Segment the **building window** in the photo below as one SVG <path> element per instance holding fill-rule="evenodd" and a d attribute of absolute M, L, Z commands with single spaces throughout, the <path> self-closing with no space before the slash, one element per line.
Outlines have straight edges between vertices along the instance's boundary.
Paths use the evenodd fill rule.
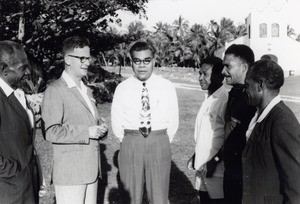
<path fill-rule="evenodd" d="M 267 36 L 267 24 L 265 23 L 263 23 L 259 25 L 259 37 L 262 38 L 266 38 Z"/>
<path fill-rule="evenodd" d="M 273 23 L 272 26 L 272 37 L 279 37 L 279 24 L 275 23 Z"/>

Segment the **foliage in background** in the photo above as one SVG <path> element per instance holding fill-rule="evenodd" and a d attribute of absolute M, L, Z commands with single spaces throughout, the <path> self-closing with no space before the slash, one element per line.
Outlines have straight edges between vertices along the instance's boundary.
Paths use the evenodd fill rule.
<path fill-rule="evenodd" d="M 113 21 L 117 17 L 116 10 L 128 10 L 136 14 L 145 12 L 144 5 L 148 0 L 112 0 L 108 1 L 104 0 L 89 0 L 85 1 L 75 0 L 14 0 L 0 0 L 0 27 L 1 31 L 0 36 L 0 40 L 7 39 L 20 40 L 34 57 L 36 57 L 39 61 L 53 65 L 53 62 L 62 57 L 58 55 L 60 53 L 63 40 L 71 35 L 82 35 L 90 38 L 93 43 L 96 52 L 109 48 L 111 43 L 101 39 L 106 37 L 101 31 L 105 29 L 108 23 Z M 18 39 L 20 30 L 20 25 L 24 26 L 23 30 L 24 34 L 20 39 Z M 23 25 L 20 21 L 24 20 Z M 115 21 L 119 22 L 120 18 Z"/>
<path fill-rule="evenodd" d="M 109 101 L 112 96 L 113 88 L 121 79 L 122 67 L 130 66 L 131 61 L 128 50 L 133 42 L 140 39 L 149 40 L 154 44 L 157 50 L 156 59 L 156 67 L 191 67 L 198 68 L 202 59 L 215 53 L 219 49 L 224 47 L 225 43 L 247 34 L 245 24 L 235 26 L 230 18 L 223 18 L 218 22 L 211 20 L 207 27 L 197 23 L 191 26 L 188 21 L 181 16 L 171 24 L 158 22 L 152 31 L 146 30 L 144 25 L 139 21 L 132 22 L 127 26 L 127 33 L 121 32 L 110 24 L 111 22 L 120 23 L 116 10 L 128 10 L 135 14 L 146 15 L 144 7 L 148 0 L 89 0 L 85 1 L 75 0 L 13 0 L 9 1 L 0 0 L 0 40 L 9 39 L 22 42 L 30 58 L 32 73 L 29 80 L 24 84 L 28 93 L 37 93 L 43 91 L 48 83 L 59 76 L 63 68 L 63 62 L 61 52 L 61 46 L 64 39 L 72 35 L 78 35 L 88 37 L 91 42 L 91 51 L 97 62 L 92 69 L 95 70 L 93 80 L 98 76 L 99 80 L 87 82 L 94 88 L 105 94 L 109 92 L 109 96 L 103 95 L 97 96 L 98 100 L 103 102 L 102 98 Z M 118 66 L 118 75 L 105 75 L 108 79 L 98 74 L 103 73 L 102 67 Z M 288 35 L 296 39 L 296 34 L 292 28 L 288 26 Z"/>
<path fill-rule="evenodd" d="M 117 10 L 128 10 L 135 14 L 141 13 L 145 14 L 144 5 L 149 0 L 85 0 L 87 1 L 75 0 L 0 0 L 0 40 L 9 40 L 18 41 L 23 44 L 29 56 L 31 74 L 24 84 L 25 91 L 30 94 L 37 93 L 44 91 L 47 84 L 58 77 L 63 69 L 63 61 L 61 52 L 63 40 L 70 36 L 78 35 L 89 38 L 91 42 L 91 52 L 101 63 L 101 53 L 103 56 L 103 51 L 111 49 L 123 41 L 123 37 L 112 33 L 103 32 L 107 27 L 108 23 L 113 21 L 120 22 L 116 13 Z M 113 74 L 104 74 L 105 78 L 101 75 L 104 71 L 98 63 L 94 69 L 99 71 L 94 72 L 93 82 L 88 82 L 99 88 L 101 97 L 97 91 L 99 102 L 110 101 L 116 84 L 121 80 Z M 98 78 L 96 82 L 94 78 Z M 101 83 L 99 85 L 94 83 Z"/>
<path fill-rule="evenodd" d="M 208 27 L 199 24 L 195 24 L 190 27 L 189 22 L 185 20 L 181 15 L 178 19 L 174 20 L 173 24 L 157 22 L 153 32 L 146 30 L 144 25 L 139 21 L 131 22 L 128 27 L 128 32 L 125 34 L 118 34 L 114 29 L 106 29 L 107 34 L 112 34 L 119 36 L 123 39 L 121 43 L 117 43 L 112 49 L 105 50 L 105 56 L 108 56 L 108 64 L 113 65 L 119 65 L 121 71 L 121 66 L 125 66 L 129 65 L 130 59 L 128 56 L 123 53 L 128 53 L 128 49 L 134 40 L 142 39 L 151 41 L 157 49 L 156 62 L 156 66 L 162 67 L 166 66 L 171 67 L 191 67 L 198 68 L 202 59 L 210 55 L 213 55 L 215 51 L 224 46 L 226 41 L 227 42 L 247 34 L 245 25 L 244 24 L 237 26 L 234 25 L 232 20 L 227 18 L 222 18 L 220 24 L 214 21 L 211 21 Z"/>

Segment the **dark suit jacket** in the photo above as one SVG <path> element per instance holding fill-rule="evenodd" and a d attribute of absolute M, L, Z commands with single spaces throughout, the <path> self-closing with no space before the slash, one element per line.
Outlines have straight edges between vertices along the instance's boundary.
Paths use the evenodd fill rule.
<path fill-rule="evenodd" d="M 245 86 L 242 83 L 237 85 L 233 86 L 229 93 L 228 102 L 226 109 L 225 120 L 226 120 L 225 129 L 225 135 L 227 135 L 223 146 L 223 158 L 225 170 L 224 173 L 224 184 L 223 182 L 224 190 L 224 197 L 229 203 L 234 204 L 241 203 L 242 199 L 242 153 L 244 149 L 246 141 L 246 137 L 245 134 L 252 117 L 254 116 L 256 109 L 254 106 L 249 106 L 247 103 L 245 94 L 243 90 Z M 231 121 L 236 121 L 236 126 L 231 126 Z"/>
<path fill-rule="evenodd" d="M 25 110 L 13 94 L 11 94 L 8 98 L 0 87 L 0 203 L 6 204 L 13 203 L 35 203 L 33 192 L 33 177 L 32 179 L 33 169 L 32 163 L 33 155 L 33 143 L 32 130 L 28 116 Z"/>
<path fill-rule="evenodd" d="M 300 204 L 300 127 L 296 118 L 290 109 L 282 102 L 275 105 L 266 117 L 259 123 L 257 123 L 246 145 L 243 155 L 243 204 Z"/>

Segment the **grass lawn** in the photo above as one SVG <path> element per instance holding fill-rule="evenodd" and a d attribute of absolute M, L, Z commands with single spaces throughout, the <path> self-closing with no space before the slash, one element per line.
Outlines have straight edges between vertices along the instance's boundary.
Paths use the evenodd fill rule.
<path fill-rule="evenodd" d="M 172 163 L 169 198 L 171 204 L 185 204 L 190 203 L 195 197 L 195 193 L 193 188 L 194 176 L 194 171 L 188 171 L 186 167 L 186 162 L 193 153 L 194 149 L 194 143 L 193 136 L 195 119 L 201 104 L 204 98 L 204 92 L 196 90 L 177 89 L 179 103 L 180 125 L 176 135 L 172 143 Z M 99 185 L 98 196 L 98 203 L 119 203 L 118 182 L 117 153 L 120 146 L 118 141 L 114 136 L 111 129 L 109 129 L 108 139 L 101 143 L 101 148 L 103 180 Z M 193 84 L 197 84 L 198 73 L 191 69 L 177 70 L 163 69 L 156 73 L 164 76 L 172 81 L 177 82 Z M 41 156 L 42 164 L 44 170 L 46 181 L 49 182 L 50 178 L 50 166 L 52 155 L 52 151 L 51 144 L 43 140 L 43 139 L 39 130 L 36 138 L 38 151 Z M 281 92 L 282 95 L 300 96 L 299 83 L 300 85 L 300 77 L 288 77 Z M 110 127 L 110 103 L 107 103 L 99 105 L 99 112 L 103 116 Z M 49 186 L 47 195 L 42 199 L 40 203 L 51 204 L 53 203 L 54 194 L 53 185 Z M 300 121 L 300 103 L 286 102 L 286 103 L 294 112 Z M 127 73 L 130 73 L 129 68 Z"/>

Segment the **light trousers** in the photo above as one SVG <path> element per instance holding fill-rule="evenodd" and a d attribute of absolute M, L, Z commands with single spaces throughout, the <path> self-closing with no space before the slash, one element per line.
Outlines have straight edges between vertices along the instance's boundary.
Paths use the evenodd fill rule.
<path fill-rule="evenodd" d="M 146 181 L 146 187 L 149 202 L 155 204 L 164 204 L 168 203 L 168 198 L 171 163 L 171 148 L 168 135 L 167 135 L 165 130 L 152 131 L 147 138 L 144 138 L 138 130 L 125 130 L 125 135 L 122 142 L 118 158 L 119 165 L 120 177 L 123 187 L 123 194 L 128 193 L 128 199 L 121 203 L 142 204 L 144 185 Z"/>
<path fill-rule="evenodd" d="M 55 189 L 56 203 L 59 204 L 96 204 L 97 200 L 97 196 L 98 180 L 96 182 L 89 184 L 80 185 L 64 186 L 58 185 L 54 185 Z"/>

